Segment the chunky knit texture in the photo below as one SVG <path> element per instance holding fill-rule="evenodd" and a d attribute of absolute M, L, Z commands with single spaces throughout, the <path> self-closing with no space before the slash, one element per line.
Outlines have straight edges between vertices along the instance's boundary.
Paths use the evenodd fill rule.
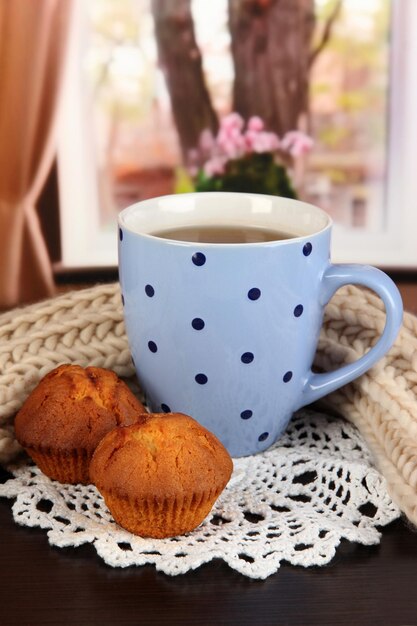
<path fill-rule="evenodd" d="M 0 462 L 5 463 L 13 459 L 19 451 L 13 429 L 13 417 L 29 393 L 43 376 L 59 364 L 71 362 L 83 366 L 90 365 L 112 369 L 119 375 L 127 378 L 135 376 L 124 327 L 119 284 L 111 284 L 78 291 L 23 308 L 8 312 L 0 316 Z M 373 454 L 376 466 L 386 478 L 391 496 L 412 523 L 417 523 L 417 318 L 407 312 L 397 340 L 387 355 L 369 372 L 326 398 L 326 403 L 358 428 Z M 339 290 L 327 307 L 315 364 L 326 371 L 361 357 L 376 342 L 384 327 L 385 315 L 382 302 L 370 292 L 351 286 Z"/>

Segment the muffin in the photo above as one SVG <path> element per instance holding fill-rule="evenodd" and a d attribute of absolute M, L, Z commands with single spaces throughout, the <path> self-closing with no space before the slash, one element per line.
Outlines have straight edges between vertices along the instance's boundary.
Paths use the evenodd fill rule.
<path fill-rule="evenodd" d="M 92 455 L 97 445 L 106 433 L 119 425 L 130 425 L 141 419 L 146 409 L 135 397 L 124 382 L 113 372 L 102 368 L 92 367 L 83 368 L 79 366 L 65 364 L 55 369 L 45 376 L 29 396 L 15 418 L 15 428 L 16 438 L 36 464 L 47 476 L 64 483 L 89 483 L 89 466 Z"/>
<path fill-rule="evenodd" d="M 114 429 L 102 439 L 93 456 L 90 467 L 90 477 L 102 495 L 115 521 L 127 530 L 143 537 L 163 538 L 183 534 L 196 528 L 205 518 L 230 478 L 233 467 L 230 455 L 218 439 L 191 417 L 180 413 L 148 414 L 141 423 Z"/>

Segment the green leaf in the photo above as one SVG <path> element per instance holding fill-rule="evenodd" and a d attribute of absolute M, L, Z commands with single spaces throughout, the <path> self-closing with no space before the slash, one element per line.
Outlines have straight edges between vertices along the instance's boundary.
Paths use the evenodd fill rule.
<path fill-rule="evenodd" d="M 224 175 L 207 178 L 201 170 L 198 175 L 195 184 L 196 191 L 227 191 L 247 193 L 255 193 L 280 196 L 291 198 L 296 198 L 295 191 L 284 167 L 274 161 L 274 156 L 270 153 L 253 153 L 239 159 L 228 161 Z"/>

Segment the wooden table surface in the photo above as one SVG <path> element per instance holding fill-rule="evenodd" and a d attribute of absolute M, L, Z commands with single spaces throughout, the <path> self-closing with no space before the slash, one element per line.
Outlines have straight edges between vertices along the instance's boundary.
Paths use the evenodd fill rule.
<path fill-rule="evenodd" d="M 104 564 L 91 546 L 64 549 L 48 546 L 46 531 L 17 526 L 12 518 L 11 502 L 0 498 L 0 622 L 1 626 L 19 626 L 58 625 L 90 626 L 155 624 L 263 626 L 282 625 L 386 625 L 417 625 L 417 536 L 401 519 L 384 528 L 381 543 L 370 548 L 343 541 L 333 561 L 326 567 L 301 568 L 283 564 L 278 572 L 264 581 L 251 580 L 233 571 L 221 561 L 210 563 L 192 572 L 174 577 L 159 573 L 151 566 L 114 569 Z M 6 479 L 6 473 L 0 469 L 0 480 Z"/>
<path fill-rule="evenodd" d="M 17 526 L 12 517 L 11 501 L 0 498 L 0 626 L 72 625 L 76 626 L 139 625 L 170 624 L 259 626 L 310 625 L 362 625 L 417 626 L 417 531 L 409 527 L 404 520 L 399 520 L 382 529 L 381 544 L 367 547 L 343 541 L 333 561 L 326 567 L 301 568 L 283 564 L 279 571 L 264 581 L 251 580 L 233 571 L 221 561 L 212 562 L 184 575 L 172 577 L 156 572 L 153 566 L 114 569 L 104 564 L 91 546 L 61 549 L 49 546 L 45 530 Z M 417 311 L 417 284 L 399 284 L 408 310 Z M 7 479 L 7 473 L 0 468 L 0 482 Z"/>

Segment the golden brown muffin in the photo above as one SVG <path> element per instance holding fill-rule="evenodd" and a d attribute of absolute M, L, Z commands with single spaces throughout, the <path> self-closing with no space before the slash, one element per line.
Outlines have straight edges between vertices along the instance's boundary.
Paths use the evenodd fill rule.
<path fill-rule="evenodd" d="M 143 422 L 115 429 L 106 435 L 97 447 L 90 465 L 90 474 L 92 481 L 101 493 L 114 519 L 123 527 L 133 533 L 146 537 L 162 538 L 183 534 L 196 528 L 207 515 L 230 478 L 233 467 L 231 457 L 217 438 L 191 417 L 178 413 L 148 414 Z"/>
<path fill-rule="evenodd" d="M 104 435 L 116 426 L 133 424 L 146 412 L 145 407 L 139 402 L 126 385 L 114 372 L 101 368 L 91 367 L 83 368 L 79 366 L 66 364 L 58 367 L 45 376 L 29 396 L 15 418 L 15 426 L 16 438 L 40 469 L 50 477 L 64 483 L 89 483 L 89 464 L 95 448 Z"/>

